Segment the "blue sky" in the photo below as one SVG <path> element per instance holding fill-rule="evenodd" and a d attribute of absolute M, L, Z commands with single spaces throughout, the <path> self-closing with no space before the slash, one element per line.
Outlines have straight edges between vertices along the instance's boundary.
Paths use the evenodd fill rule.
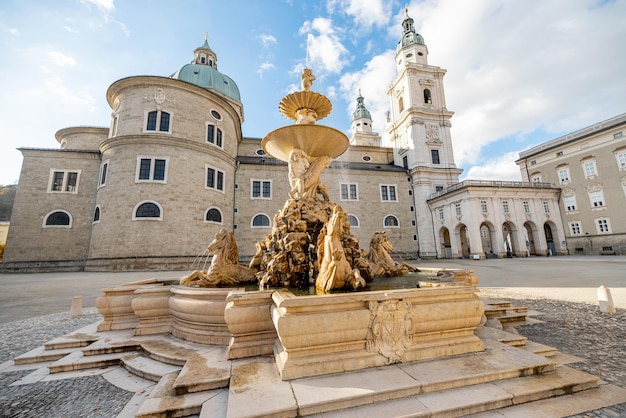
<path fill-rule="evenodd" d="M 244 106 L 244 136 L 260 138 L 278 127 L 291 123 L 276 110 L 281 97 L 298 86 L 300 69 L 305 65 L 309 43 L 308 63 L 318 77 L 312 89 L 328 96 L 333 104 L 333 114 L 319 122 L 347 132 L 360 88 L 374 119 L 374 129 L 382 133 L 389 102 L 385 92 L 395 75 L 394 50 L 400 37 L 405 5 L 429 48 L 429 64 L 447 69 L 444 81 L 448 109 L 455 112 L 451 122 L 456 164 L 465 170 L 461 178 L 520 180 L 519 170 L 514 163 L 519 151 L 626 111 L 626 61 L 623 42 L 626 37 L 626 0 L 611 1 L 591 0 L 430 0 L 405 2 L 376 0 L 321 0 L 316 2 L 293 0 L 186 0 L 177 2 L 154 0 L 4 0 L 0 5 L 0 116 L 0 184 L 17 183 L 22 159 L 17 147 L 58 148 L 54 135 L 57 130 L 72 126 L 109 126 L 111 110 L 105 100 L 106 88 L 118 79 L 136 75 L 168 76 L 192 59 L 194 49 L 204 42 L 204 34 L 218 57 L 218 69 L 238 83 Z"/>

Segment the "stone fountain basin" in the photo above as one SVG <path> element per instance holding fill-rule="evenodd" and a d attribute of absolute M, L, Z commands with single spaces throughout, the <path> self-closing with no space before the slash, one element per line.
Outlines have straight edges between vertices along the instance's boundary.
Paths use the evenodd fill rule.
<path fill-rule="evenodd" d="M 169 333 L 179 338 L 204 344 L 228 346 L 228 355 L 231 359 L 273 354 L 282 380 L 376 367 L 396 363 L 437 358 L 480 351 L 485 348 L 474 332 L 484 314 L 484 304 L 479 300 L 475 286 L 465 286 L 458 283 L 425 288 L 354 292 L 326 295 L 296 296 L 288 290 L 247 291 L 242 288 L 195 288 L 176 285 L 178 278 L 167 281 L 156 280 L 104 289 L 105 295 L 96 302 L 104 318 L 98 330 L 134 328 L 137 335 Z"/>
<path fill-rule="evenodd" d="M 349 146 L 349 139 L 344 133 L 334 128 L 322 125 L 312 124 L 295 124 L 282 127 L 274 130 L 270 132 L 263 138 L 261 143 L 264 150 L 270 155 L 282 161 L 289 161 L 289 154 L 295 148 L 302 149 L 308 156 L 315 157 L 327 156 L 335 158 L 343 154 Z"/>

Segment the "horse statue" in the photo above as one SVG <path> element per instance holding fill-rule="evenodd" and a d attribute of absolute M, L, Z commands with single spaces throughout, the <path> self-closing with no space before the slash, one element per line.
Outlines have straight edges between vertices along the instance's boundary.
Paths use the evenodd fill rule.
<path fill-rule="evenodd" d="M 208 254 L 212 256 L 211 264 L 207 271 L 196 270 L 186 277 L 181 280 L 180 285 L 202 287 L 225 286 L 233 286 L 245 283 L 256 281 L 256 271 L 238 263 L 238 248 L 233 233 L 229 232 L 223 227 L 214 237 L 207 250 Z"/>
<path fill-rule="evenodd" d="M 370 242 L 370 247 L 367 259 L 369 264 L 371 273 L 373 277 L 390 277 L 402 275 L 419 270 L 417 268 L 406 263 L 399 263 L 393 260 L 390 254 L 393 250 L 393 247 L 388 236 L 387 236 L 385 232 L 376 232 L 373 236 Z"/>
<path fill-rule="evenodd" d="M 333 212 L 328 222 L 321 230 L 318 241 L 317 259 L 319 263 L 319 272 L 316 281 L 316 289 L 320 292 L 327 293 L 334 289 L 349 287 L 356 289 L 366 286 L 366 282 L 361 275 L 359 269 L 352 267 L 346 258 L 341 241 L 343 233 L 343 223 L 342 208 L 337 205 L 333 208 Z"/>

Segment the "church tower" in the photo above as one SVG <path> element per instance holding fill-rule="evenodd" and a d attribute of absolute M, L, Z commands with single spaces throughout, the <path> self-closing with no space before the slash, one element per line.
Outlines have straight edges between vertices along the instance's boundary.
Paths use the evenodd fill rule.
<path fill-rule="evenodd" d="M 458 182 L 458 178 L 463 170 L 457 168 L 454 159 L 450 132 L 452 112 L 446 108 L 443 80 L 446 70 L 428 64 L 428 49 L 422 36 L 415 31 L 414 21 L 407 13 L 402 25 L 402 37 L 397 46 L 395 55 L 397 74 L 387 92 L 391 105 L 391 119 L 386 131 L 383 145 L 394 148 L 394 163 L 407 169 L 412 183 L 418 232 L 419 252 L 422 258 L 436 257 L 433 221 L 427 201 L 432 194 Z"/>
<path fill-rule="evenodd" d="M 357 99 L 357 107 L 352 116 L 351 129 L 352 127 L 352 136 L 350 139 L 350 145 L 369 146 L 380 147 L 380 135 L 372 130 L 372 118 L 370 113 L 366 108 L 364 104 L 364 99 L 359 90 L 359 96 Z"/>

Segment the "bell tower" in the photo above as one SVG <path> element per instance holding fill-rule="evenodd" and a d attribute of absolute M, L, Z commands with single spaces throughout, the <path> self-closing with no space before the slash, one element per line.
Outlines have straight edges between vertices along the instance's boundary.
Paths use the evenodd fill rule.
<path fill-rule="evenodd" d="M 439 67 L 428 64 L 428 49 L 422 36 L 416 32 L 413 19 L 407 14 L 402 24 L 402 37 L 397 46 L 395 55 L 397 74 L 387 92 L 391 106 L 391 119 L 386 129 L 383 144 L 394 149 L 394 163 L 407 169 L 412 182 L 417 226 L 420 256 L 426 258 L 436 256 L 433 222 L 427 202 L 431 194 L 458 182 L 458 178 L 463 170 L 457 168 L 455 163 L 450 132 L 452 112 L 446 108 L 443 80 L 446 70 Z"/>

